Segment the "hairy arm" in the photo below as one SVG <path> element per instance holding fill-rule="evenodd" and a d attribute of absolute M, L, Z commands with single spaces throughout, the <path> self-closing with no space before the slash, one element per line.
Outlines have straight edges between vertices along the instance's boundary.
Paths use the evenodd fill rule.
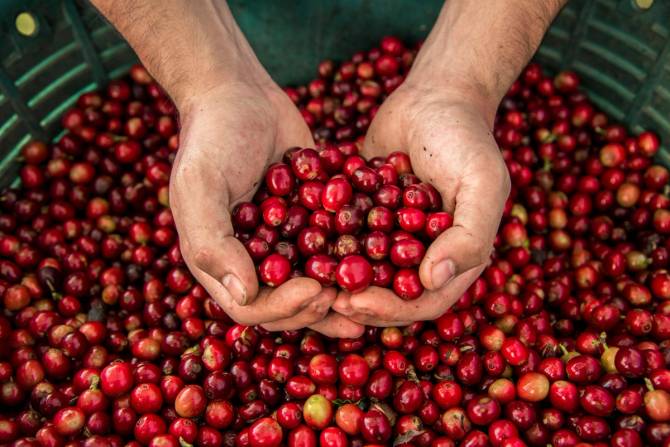
<path fill-rule="evenodd" d="M 130 44 L 146 67 L 168 92 L 179 106 L 191 97 L 215 88 L 223 82 L 252 81 L 261 85 L 271 83 L 271 79 L 263 69 L 235 21 L 225 1 L 209 0 L 91 0 L 97 9 L 111 22 Z"/>
<path fill-rule="evenodd" d="M 565 2 L 557 0 L 447 0 L 434 27 L 419 53 L 406 81 L 386 99 L 375 116 L 366 135 L 365 152 L 367 156 L 384 156 L 400 147 L 408 151 L 416 174 L 422 179 L 430 181 L 441 193 L 446 211 L 454 213 L 454 224 L 429 245 L 418 272 L 426 291 L 416 300 L 405 302 L 387 289 L 371 287 L 356 295 L 341 293 L 334 305 L 335 310 L 362 324 L 381 326 L 399 326 L 418 320 L 436 319 L 457 301 L 487 265 L 510 187 L 509 173 L 491 132 L 497 107 L 505 92 L 535 52 L 548 26 Z"/>
<path fill-rule="evenodd" d="M 419 53 L 407 82 L 439 88 L 446 88 L 471 102 L 476 101 L 492 125 L 496 108 L 506 91 L 537 49 L 546 30 L 567 0 L 486 0 L 482 1 L 460 0 L 447 0 L 430 34 Z"/>
<path fill-rule="evenodd" d="M 191 272 L 233 320 L 249 325 L 263 325 L 270 330 L 289 330 L 308 327 L 333 337 L 358 337 L 364 327 L 328 310 L 337 295 L 335 289 L 324 289 L 312 278 L 295 278 L 275 289 L 259 287 L 253 262 L 242 243 L 234 235 L 230 213 L 237 202 L 250 199 L 267 166 L 280 159 L 283 152 L 291 146 L 314 147 L 310 130 L 295 106 L 264 70 L 236 23 L 224 0 L 92 0 L 94 4 L 123 35 L 148 69 L 176 103 L 181 118 L 180 147 L 174 162 L 170 182 L 170 203 L 178 233 L 182 255 Z"/>

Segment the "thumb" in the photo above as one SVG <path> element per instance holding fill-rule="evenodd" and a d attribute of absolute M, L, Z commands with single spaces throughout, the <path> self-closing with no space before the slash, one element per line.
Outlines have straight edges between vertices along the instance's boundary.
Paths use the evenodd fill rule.
<path fill-rule="evenodd" d="M 436 290 L 441 288 L 457 275 L 487 262 L 491 251 L 492 243 L 480 233 L 476 233 L 472 230 L 462 225 L 455 225 L 443 233 L 430 245 L 420 266 L 419 273 L 421 281 L 425 288 L 429 290 Z"/>
<path fill-rule="evenodd" d="M 210 182 L 202 180 L 204 176 L 190 175 L 193 170 L 178 170 L 172 175 L 170 201 L 180 239 L 183 257 L 191 269 L 198 268 L 222 284 L 230 295 L 233 301 L 239 305 L 249 304 L 258 294 L 259 287 L 253 262 L 242 243 L 235 238 L 230 214 L 228 210 L 227 189 L 224 181 Z M 224 185 L 220 194 L 212 194 L 211 189 L 208 185 L 213 183 Z"/>
<path fill-rule="evenodd" d="M 218 242 L 205 247 L 201 245 L 195 250 L 194 259 L 195 266 L 219 281 L 225 288 L 235 303 L 242 306 L 249 304 L 258 293 L 258 284 L 254 264 L 242 243 L 232 235 L 225 236 Z"/>
<path fill-rule="evenodd" d="M 454 217 L 454 225 L 441 234 L 429 247 L 419 269 L 419 273 L 422 284 L 429 290 L 439 289 L 456 276 L 471 269 L 487 263 L 491 253 L 496 232 L 499 225 L 509 188 L 500 186 L 496 181 L 490 182 L 491 179 L 480 178 L 470 185 L 463 185 L 457 193 Z M 490 187 L 495 184 L 495 188 Z"/>

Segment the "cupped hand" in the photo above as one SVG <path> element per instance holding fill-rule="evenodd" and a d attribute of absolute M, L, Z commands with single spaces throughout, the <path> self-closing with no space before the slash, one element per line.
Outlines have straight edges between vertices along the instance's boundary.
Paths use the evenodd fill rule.
<path fill-rule="evenodd" d="M 261 325 L 270 330 L 286 330 L 310 327 L 329 336 L 340 337 L 356 337 L 362 333 L 363 327 L 329 310 L 337 294 L 333 288 L 322 288 L 317 281 L 307 278 L 293 278 L 275 289 L 259 287 L 254 265 L 243 244 L 235 238 L 231 222 L 231 211 L 238 202 L 250 200 L 264 177 L 264 172 L 271 163 L 279 160 L 286 149 L 293 146 L 314 147 L 310 131 L 291 100 L 274 84 L 259 85 L 253 82 L 235 81 L 208 90 L 184 101 L 179 108 L 182 121 L 181 146 L 175 161 L 170 182 L 170 202 L 178 231 L 183 256 L 192 273 L 233 320 L 246 325 Z"/>
<path fill-rule="evenodd" d="M 454 214 L 454 224 L 430 245 L 420 266 L 419 273 L 425 291 L 417 300 L 404 301 L 389 289 L 371 287 L 358 294 L 340 293 L 333 307 L 338 312 L 362 324 L 378 326 L 398 326 L 421 320 L 430 320 L 438 317 L 457 301 L 487 265 L 510 186 L 509 176 L 500 152 L 492 135 L 492 115 L 460 92 L 437 91 L 406 82 L 386 99 L 373 120 L 366 136 L 364 151 L 365 157 L 384 156 L 399 149 L 409 152 L 414 172 L 421 180 L 433 184 L 442 195 L 445 210 Z"/>

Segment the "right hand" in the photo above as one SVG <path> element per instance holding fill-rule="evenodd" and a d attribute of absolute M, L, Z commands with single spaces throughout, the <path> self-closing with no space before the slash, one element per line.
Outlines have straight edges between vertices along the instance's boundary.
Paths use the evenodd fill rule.
<path fill-rule="evenodd" d="M 280 160 L 284 151 L 291 146 L 315 147 L 310 131 L 295 106 L 279 87 L 270 81 L 261 83 L 250 80 L 221 83 L 223 84 L 178 103 L 182 124 L 180 149 L 175 160 L 170 181 L 170 203 L 180 238 L 182 254 L 192 273 L 233 320 L 246 325 L 260 325 L 269 330 L 289 330 L 309 327 L 331 337 L 353 338 L 361 335 L 364 327 L 329 309 L 338 295 L 334 288 L 324 288 L 315 280 L 303 277 L 291 279 L 275 289 L 259 287 L 254 264 L 242 243 L 235 238 L 231 220 L 231 211 L 237 203 L 251 200 L 270 164 Z"/>
<path fill-rule="evenodd" d="M 368 158 L 385 157 L 401 146 L 408 153 L 415 174 L 435 187 L 442 197 L 444 209 L 454 216 L 453 226 L 445 231 L 428 246 L 418 271 L 424 290 L 424 294 L 413 300 L 405 301 L 388 288 L 372 287 L 356 294 L 341 292 L 333 308 L 338 312 L 359 323 L 374 326 L 404 326 L 416 321 L 434 320 L 447 311 L 479 276 L 489 262 L 495 237 L 510 188 L 510 181 L 506 166 L 491 132 L 493 115 L 486 110 L 495 110 L 496 104 L 486 105 L 486 101 L 471 93 L 473 89 L 439 89 L 421 87 L 438 83 L 431 79 L 431 73 L 418 73 L 413 71 L 402 86 L 395 90 L 379 109 L 367 132 L 363 154 Z M 426 76 L 429 81 L 412 82 L 411 75 Z"/>

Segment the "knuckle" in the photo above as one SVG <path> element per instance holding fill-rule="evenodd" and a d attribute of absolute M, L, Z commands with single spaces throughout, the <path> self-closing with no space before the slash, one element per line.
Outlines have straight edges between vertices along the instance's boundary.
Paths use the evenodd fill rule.
<path fill-rule="evenodd" d="M 352 327 L 350 335 L 349 336 L 353 338 L 358 338 L 364 335 L 365 331 L 365 328 L 362 326 L 357 326 L 353 328 Z"/>
<path fill-rule="evenodd" d="M 485 243 L 482 238 L 475 235 L 471 232 L 466 232 L 468 240 L 469 238 L 468 244 L 470 248 L 476 255 L 480 256 L 487 251 L 486 248 Z"/>
<path fill-rule="evenodd" d="M 259 322 L 258 320 L 247 315 L 234 315 L 230 313 L 227 314 L 237 323 L 241 325 L 250 326 L 256 325 L 260 323 Z"/>
<path fill-rule="evenodd" d="M 467 233 L 470 240 L 470 245 L 475 261 L 478 265 L 483 264 L 487 262 L 491 252 L 492 245 L 483 239 L 475 236 L 471 233 Z"/>
<path fill-rule="evenodd" d="M 179 163 L 174 166 L 172 171 L 170 179 L 171 187 L 179 191 L 182 187 L 187 188 L 190 181 L 190 174 L 191 170 L 185 168 L 183 163 Z"/>
<path fill-rule="evenodd" d="M 352 311 L 352 313 L 360 314 L 370 316 L 372 315 L 372 312 L 368 305 L 364 302 L 352 301 L 351 305 Z"/>
<path fill-rule="evenodd" d="M 377 312 L 376 312 L 368 306 L 366 305 L 362 305 L 364 306 L 359 306 L 356 310 L 356 314 L 363 316 L 367 319 L 382 319 L 383 315 L 381 315 Z"/>
<path fill-rule="evenodd" d="M 483 265 L 488 263 L 491 255 L 492 249 L 492 247 L 487 244 L 482 250 L 477 251 L 477 265 Z"/>
<path fill-rule="evenodd" d="M 178 209 L 179 198 L 181 191 L 185 190 L 186 186 L 189 182 L 188 175 L 184 169 L 182 169 L 181 164 L 174 167 L 170 176 L 170 180 L 169 187 L 171 194 L 169 194 L 169 202 L 172 209 Z"/>
<path fill-rule="evenodd" d="M 492 181 L 499 186 L 499 190 L 503 193 L 505 198 L 508 197 L 511 190 L 511 179 L 508 168 L 501 155 L 497 154 L 496 160 L 491 160 L 489 165 L 492 167 Z"/>
<path fill-rule="evenodd" d="M 327 314 L 328 310 L 328 306 L 324 303 L 316 301 L 308 305 L 308 312 L 311 317 L 317 319 L 322 319 Z"/>
<path fill-rule="evenodd" d="M 207 270 L 211 264 L 212 259 L 214 254 L 211 248 L 200 245 L 196 245 L 194 246 L 190 246 L 187 250 L 192 257 L 194 262 L 197 267 L 203 270 Z"/>
<path fill-rule="evenodd" d="M 193 263 L 191 245 L 186 238 L 178 238 L 179 250 L 182 256 L 187 263 Z"/>
<path fill-rule="evenodd" d="M 504 165 L 503 167 L 503 171 L 501 181 L 501 188 L 504 193 L 504 197 L 508 197 L 511 191 L 511 185 L 512 187 L 511 178 L 508 170 Z"/>
<path fill-rule="evenodd" d="M 283 317 L 286 318 L 292 317 L 302 311 L 304 307 L 303 307 L 301 302 L 297 301 L 291 301 L 289 305 L 284 308 L 283 313 Z"/>

